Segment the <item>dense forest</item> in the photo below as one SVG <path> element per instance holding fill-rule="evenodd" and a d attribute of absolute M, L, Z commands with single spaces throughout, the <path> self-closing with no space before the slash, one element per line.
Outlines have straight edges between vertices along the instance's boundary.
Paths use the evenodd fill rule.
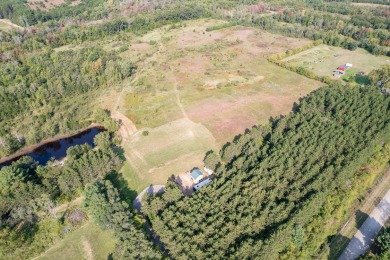
<path fill-rule="evenodd" d="M 176 197 L 176 200 L 166 201 L 148 211 L 153 224 L 153 228 L 173 257 L 179 259 L 188 257 L 213 259 L 234 258 L 250 259 L 259 258 L 275 259 L 290 251 L 292 245 L 296 256 L 313 258 L 306 250 L 305 245 L 321 227 L 320 223 L 312 224 L 313 219 L 332 209 L 323 208 L 324 203 L 340 191 L 348 188 L 353 174 L 372 154 L 375 146 L 380 145 L 389 140 L 390 120 L 390 96 L 381 94 L 377 88 L 371 87 L 362 88 L 324 87 L 304 98 L 288 116 L 272 120 L 269 125 L 255 127 L 243 135 L 236 138 L 234 142 L 226 144 L 219 154 L 209 153 L 205 159 L 206 164 L 217 172 L 212 183 L 190 197 Z"/>

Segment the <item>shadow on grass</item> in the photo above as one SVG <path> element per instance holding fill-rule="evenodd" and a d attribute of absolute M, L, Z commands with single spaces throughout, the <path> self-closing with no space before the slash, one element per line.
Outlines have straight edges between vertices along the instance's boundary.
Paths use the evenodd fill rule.
<path fill-rule="evenodd" d="M 118 189 L 121 199 L 125 201 L 131 206 L 134 199 L 137 197 L 138 193 L 134 190 L 130 189 L 127 180 L 123 178 L 122 174 L 117 172 L 112 172 L 106 176 L 106 179 L 110 180 L 117 189 Z"/>

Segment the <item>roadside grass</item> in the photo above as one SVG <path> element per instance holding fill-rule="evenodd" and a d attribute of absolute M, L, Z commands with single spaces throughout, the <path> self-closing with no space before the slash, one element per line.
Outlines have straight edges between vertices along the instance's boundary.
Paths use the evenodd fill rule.
<path fill-rule="evenodd" d="M 87 259 L 87 254 L 86 250 L 83 245 L 84 241 L 88 242 L 92 251 L 93 259 L 104 259 L 108 259 L 109 255 L 114 251 L 116 241 L 115 240 L 112 232 L 108 231 L 103 231 L 100 227 L 95 224 L 88 222 L 82 226 L 82 227 L 71 233 L 66 235 L 65 238 L 56 243 L 54 246 L 35 259 L 39 259 L 42 260 L 46 259 L 69 260 Z"/>
<path fill-rule="evenodd" d="M 379 68 L 383 65 L 390 64 L 390 60 L 389 57 L 383 56 L 376 56 L 369 53 L 366 50 L 359 48 L 353 51 L 347 50 L 340 47 L 327 46 L 323 44 L 286 58 L 283 61 L 287 62 L 295 66 L 301 66 L 311 70 L 320 76 L 328 76 L 332 77 L 333 71 L 339 66 L 349 63 L 353 64 L 353 69 L 347 71 L 347 74 L 341 78 L 349 77 L 349 74 L 353 72 L 357 73 L 362 71 L 366 73 Z"/>
<path fill-rule="evenodd" d="M 321 229 L 316 231 L 315 239 L 308 241 L 311 252 L 315 252 L 319 259 L 337 259 L 361 225 L 390 187 L 390 170 L 388 162 L 390 155 L 390 151 L 388 143 L 382 148 L 377 150 L 371 158 L 368 164 L 364 165 L 358 172 L 356 172 L 351 184 L 351 189 L 344 193 L 328 200 L 327 212 L 324 220 L 321 218 L 313 221 L 313 226 L 308 228 L 313 228 L 320 221 L 321 225 Z M 322 248 L 314 248 L 319 245 L 317 241 L 327 241 Z M 333 211 L 328 210 L 333 208 Z"/>
<path fill-rule="evenodd" d="M 146 180 L 142 179 L 141 178 L 127 161 L 126 161 L 122 169 L 121 168 L 121 173 L 122 173 L 125 180 L 127 180 L 129 188 L 139 193 L 144 189 L 150 185 Z"/>

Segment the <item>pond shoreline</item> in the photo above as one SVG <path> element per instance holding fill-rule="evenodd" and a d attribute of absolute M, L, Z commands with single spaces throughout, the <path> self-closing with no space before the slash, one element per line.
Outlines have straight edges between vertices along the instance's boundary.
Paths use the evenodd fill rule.
<path fill-rule="evenodd" d="M 59 141 L 59 140 L 73 137 L 81 133 L 94 128 L 104 128 L 102 124 L 94 123 L 92 123 L 92 124 L 85 128 L 80 129 L 76 131 L 71 132 L 67 134 L 57 135 L 53 137 L 43 140 L 38 143 L 31 145 L 23 147 L 22 149 L 6 157 L 0 158 L 0 164 L 2 164 L 13 160 L 17 158 L 28 154 L 34 151 L 40 147 L 44 145 Z"/>

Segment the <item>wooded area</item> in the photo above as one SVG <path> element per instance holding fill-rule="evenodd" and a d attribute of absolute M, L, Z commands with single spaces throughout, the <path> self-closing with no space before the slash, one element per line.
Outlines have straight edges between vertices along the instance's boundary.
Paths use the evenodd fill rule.
<path fill-rule="evenodd" d="M 153 228 L 173 257 L 189 256 L 214 259 L 237 257 L 245 259 L 262 258 L 277 258 L 289 251 L 292 245 L 295 256 L 310 257 L 312 252 L 305 251 L 305 241 L 313 239 L 314 234 L 321 229 L 321 223 L 312 224 L 313 219 L 334 208 L 323 208 L 324 203 L 341 190 L 347 189 L 354 172 L 372 155 L 375 146 L 380 145 L 389 140 L 390 114 L 390 98 L 374 87 L 360 88 L 324 87 L 305 97 L 289 116 L 273 120 L 269 125 L 253 128 L 245 134 L 236 138 L 234 142 L 226 144 L 217 157 L 214 152 L 207 155 L 205 161 L 208 167 L 216 170 L 216 177 L 212 183 L 190 197 L 185 197 L 168 203 L 166 207 L 151 214 Z"/>

